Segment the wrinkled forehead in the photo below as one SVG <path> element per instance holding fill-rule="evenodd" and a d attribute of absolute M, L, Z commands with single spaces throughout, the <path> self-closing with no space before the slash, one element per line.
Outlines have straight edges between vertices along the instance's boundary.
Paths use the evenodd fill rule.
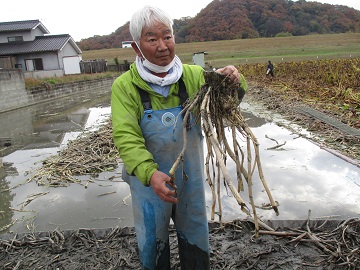
<path fill-rule="evenodd" d="M 165 24 L 161 22 L 156 22 L 149 26 L 145 26 L 142 30 L 142 36 L 146 37 L 160 35 L 167 35 L 172 34 L 172 31 L 170 27 Z"/>

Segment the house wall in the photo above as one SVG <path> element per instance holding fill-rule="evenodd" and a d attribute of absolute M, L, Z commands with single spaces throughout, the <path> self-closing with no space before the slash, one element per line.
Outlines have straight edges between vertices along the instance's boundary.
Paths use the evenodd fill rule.
<path fill-rule="evenodd" d="M 62 59 L 60 64 L 58 56 L 56 52 L 45 52 L 43 53 L 35 53 L 23 55 L 19 55 L 17 58 L 17 63 L 22 65 L 21 67 L 25 78 L 31 78 L 40 79 L 52 77 L 60 77 L 64 76 L 64 70 L 59 66 L 62 66 Z M 32 59 L 35 58 L 42 58 L 43 60 L 43 64 L 44 70 L 35 71 L 29 72 L 26 71 L 25 60 L 28 59 Z"/>
<path fill-rule="evenodd" d="M 92 91 L 95 89 L 101 93 L 111 93 L 111 87 L 115 78 L 107 78 L 89 81 L 77 82 L 58 85 L 52 85 L 48 84 L 41 87 L 28 90 L 25 89 L 24 77 L 22 71 L 18 69 L 10 69 L 8 70 L 0 70 L 0 113 L 11 110 L 43 102 L 50 101 L 57 98 L 72 95 L 86 91 Z"/>
<path fill-rule="evenodd" d="M 73 56 L 77 56 L 80 54 L 74 49 L 73 45 L 72 47 L 69 41 L 59 53 L 59 56 L 64 57 Z"/>
<path fill-rule="evenodd" d="M 22 65 L 22 70 L 26 72 L 25 60 L 27 59 L 42 58 L 43 60 L 43 64 L 44 70 L 53 70 L 60 69 L 62 68 L 59 62 L 56 52 L 45 52 L 43 53 L 35 53 L 20 55 L 17 56 L 17 63 Z"/>
<path fill-rule="evenodd" d="M 11 36 L 23 36 L 23 41 L 32 41 L 34 40 L 36 36 L 42 36 L 45 34 L 38 28 L 37 28 L 30 31 L 23 31 L 9 32 L 5 32 L 0 34 L 0 43 L 8 43 L 8 39 L 7 38 Z"/>
<path fill-rule="evenodd" d="M 73 47 L 67 44 L 59 53 L 55 52 L 49 52 L 28 54 L 26 55 L 18 56 L 18 63 L 22 64 L 22 69 L 24 73 L 25 78 L 31 78 L 40 79 L 52 77 L 61 77 L 67 74 L 81 74 L 80 66 L 81 56 L 79 56 L 73 48 Z M 28 59 L 32 59 L 35 58 L 42 58 L 44 70 L 40 70 L 28 72 L 26 71 L 25 60 Z M 64 65 L 64 59 L 70 55 L 76 57 L 77 61 L 73 61 L 72 65 L 74 65 L 70 70 L 77 70 L 77 72 L 66 72 Z"/>
<path fill-rule="evenodd" d="M 71 44 L 68 42 L 61 51 L 60 50 L 58 54 L 59 60 L 59 66 L 64 70 L 64 74 L 79 74 L 81 73 L 80 66 L 80 62 L 82 59 L 81 57 Z M 64 61 L 68 61 L 66 63 L 66 67 Z M 69 57 L 70 58 L 72 59 L 70 61 Z M 66 59 L 67 57 L 67 60 L 63 60 Z"/>
<path fill-rule="evenodd" d="M 39 53 L 37 57 L 39 57 L 43 59 L 43 62 L 44 70 L 51 70 L 58 69 L 62 69 L 60 61 L 58 61 L 57 54 L 56 52 L 48 52 L 44 53 Z"/>
<path fill-rule="evenodd" d="M 63 59 L 65 57 L 75 56 L 79 56 L 79 55 L 75 50 L 70 44 L 69 41 L 60 52 L 59 50 L 58 58 L 59 56 L 59 64 L 62 69 L 64 68 Z M 80 60 L 79 61 L 80 63 Z"/>
<path fill-rule="evenodd" d="M 32 38 L 28 40 L 30 41 L 33 41 L 36 37 L 37 36 L 44 36 L 44 34 L 41 29 L 37 27 L 38 28 L 36 28 L 31 31 L 30 30 L 31 36 L 30 38 Z"/>

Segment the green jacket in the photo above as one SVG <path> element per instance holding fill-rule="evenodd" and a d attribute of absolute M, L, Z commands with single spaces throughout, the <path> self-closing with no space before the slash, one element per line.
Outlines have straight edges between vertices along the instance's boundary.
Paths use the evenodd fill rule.
<path fill-rule="evenodd" d="M 145 185 L 149 185 L 150 178 L 159 166 L 154 160 L 152 154 L 146 149 L 144 140 L 140 126 L 140 122 L 144 114 L 143 107 L 138 90 L 136 86 L 148 92 L 151 100 L 152 109 L 156 110 L 170 108 L 178 106 L 180 102 L 178 95 L 179 88 L 178 83 L 171 85 L 169 95 L 165 97 L 155 92 L 140 76 L 137 71 L 135 63 L 130 66 L 130 70 L 118 77 L 114 82 L 112 86 L 111 109 L 114 142 L 125 165 L 129 175 L 135 174 L 140 181 Z M 203 68 L 199 66 L 183 64 L 183 73 L 182 78 L 185 84 L 189 97 L 192 97 L 201 87 L 205 82 L 203 72 Z M 247 86 L 244 79 L 242 85 L 245 91 Z"/>

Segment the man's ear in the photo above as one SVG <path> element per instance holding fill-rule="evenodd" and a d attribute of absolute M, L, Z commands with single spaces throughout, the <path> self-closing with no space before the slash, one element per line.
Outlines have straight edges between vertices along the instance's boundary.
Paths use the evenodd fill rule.
<path fill-rule="evenodd" d="M 139 57 L 143 57 L 142 56 L 140 49 L 138 47 L 136 42 L 134 40 L 131 44 L 132 47 L 136 53 Z"/>

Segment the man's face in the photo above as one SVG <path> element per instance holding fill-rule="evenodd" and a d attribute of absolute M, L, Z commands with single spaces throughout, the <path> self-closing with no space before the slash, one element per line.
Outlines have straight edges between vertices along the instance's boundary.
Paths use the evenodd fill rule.
<path fill-rule="evenodd" d="M 175 44 L 174 37 L 171 33 L 171 29 L 167 26 L 158 22 L 153 25 L 155 26 L 147 27 L 143 28 L 140 40 L 140 47 L 142 52 L 147 60 L 156 65 L 161 66 L 166 66 L 172 61 L 175 56 Z M 140 52 L 135 50 L 140 57 L 142 56 Z"/>

